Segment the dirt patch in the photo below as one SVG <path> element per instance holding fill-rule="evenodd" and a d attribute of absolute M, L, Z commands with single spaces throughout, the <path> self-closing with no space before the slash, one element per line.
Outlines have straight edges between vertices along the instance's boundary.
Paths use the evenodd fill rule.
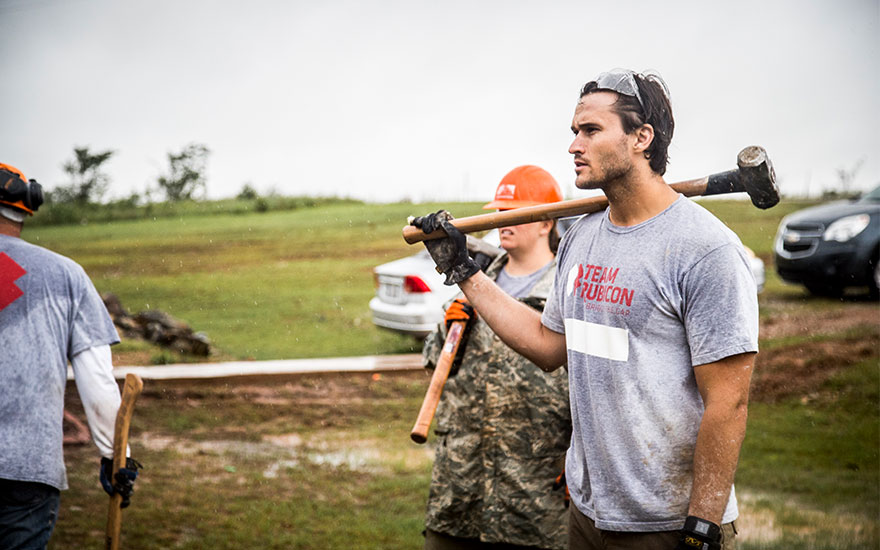
<path fill-rule="evenodd" d="M 749 543 L 766 547 L 772 547 L 783 535 L 783 531 L 777 520 L 775 513 L 769 510 L 753 507 L 751 502 L 738 493 L 740 516 L 736 521 L 737 532 L 737 543 Z"/>
<path fill-rule="evenodd" d="M 187 436 L 173 436 L 151 432 L 141 432 L 136 438 L 139 446 L 152 451 L 171 450 L 183 456 L 198 456 L 205 460 L 216 460 L 238 463 L 245 461 L 258 461 L 267 463 L 262 473 L 265 478 L 276 478 L 286 469 L 296 467 L 304 463 L 330 468 L 378 474 L 388 474 L 397 465 L 403 464 L 411 468 L 422 468 L 433 461 L 433 451 L 430 446 L 414 447 L 402 437 L 393 443 L 381 438 L 367 438 L 357 439 L 353 434 L 341 433 L 329 437 L 325 434 L 313 434 L 305 437 L 297 433 L 277 435 L 263 435 L 260 441 L 247 441 L 223 439 L 195 440 Z"/>
<path fill-rule="evenodd" d="M 360 407 L 379 407 L 389 401 L 399 401 L 400 393 L 422 395 L 428 384 L 429 378 L 422 369 L 383 373 L 342 373 L 269 375 L 198 380 L 173 380 L 149 381 L 146 385 L 142 399 L 146 402 L 153 400 L 174 404 L 187 404 L 191 406 L 228 406 L 232 404 L 247 404 L 294 408 L 300 412 L 307 407 L 319 407 L 332 409 L 344 416 L 356 414 Z"/>
<path fill-rule="evenodd" d="M 249 385 L 230 388 L 233 394 L 256 400 L 281 399 L 301 405 L 309 404 L 330 405 L 343 401 L 347 403 L 356 402 L 361 402 L 372 394 L 369 390 L 370 380 L 364 376 L 360 376 L 342 379 L 329 375 L 325 378 L 304 377 L 300 380 L 289 381 L 285 383 L 268 387 L 255 385 Z"/>
<path fill-rule="evenodd" d="M 880 325 L 880 310 L 877 303 L 872 301 L 850 301 L 829 304 L 827 308 L 809 308 L 803 306 L 812 300 L 817 303 L 824 302 L 819 299 L 799 297 L 795 299 L 774 298 L 762 302 L 761 306 L 772 313 L 761 320 L 760 337 L 766 340 L 797 336 L 809 336 L 817 333 L 828 334 L 840 333 L 861 326 L 869 326 L 877 330 Z"/>
<path fill-rule="evenodd" d="M 808 398 L 820 389 L 824 382 L 838 372 L 856 363 L 872 357 L 876 357 L 880 348 L 880 334 L 874 332 L 866 336 L 856 336 L 824 341 L 809 341 L 761 352 L 757 357 L 750 395 L 751 400 L 766 402 L 775 402 L 785 398 L 796 396 Z"/>
<path fill-rule="evenodd" d="M 868 548 L 877 536 L 876 529 L 865 522 L 863 518 L 847 514 L 832 514 L 827 511 L 812 509 L 799 502 L 772 494 L 747 492 L 737 490 L 740 515 L 736 522 L 737 532 L 737 547 L 741 544 L 764 548 L 777 548 L 783 538 L 796 538 L 806 543 L 805 548 L 829 548 L 820 542 L 831 537 L 822 533 L 841 533 L 834 539 L 842 544 L 832 548 Z M 798 517 L 800 525 L 793 528 L 792 523 L 780 520 L 782 516 Z"/>
<path fill-rule="evenodd" d="M 750 398 L 755 401 L 774 402 L 790 397 L 813 398 L 829 378 L 856 363 L 880 355 L 880 309 L 875 301 L 864 299 L 829 300 L 801 295 L 775 295 L 761 299 L 762 316 L 759 335 L 763 342 L 776 341 L 777 346 L 762 350 L 757 357 Z M 779 346 L 786 339 L 793 341 L 790 345 Z"/>

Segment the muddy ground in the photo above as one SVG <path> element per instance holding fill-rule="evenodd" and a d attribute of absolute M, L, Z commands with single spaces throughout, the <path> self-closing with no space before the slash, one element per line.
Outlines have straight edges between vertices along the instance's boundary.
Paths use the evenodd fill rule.
<path fill-rule="evenodd" d="M 774 402 L 793 396 L 808 400 L 814 397 L 827 379 L 848 366 L 870 357 L 880 357 L 880 308 L 876 302 L 856 300 L 824 307 L 804 307 L 804 299 L 781 297 L 762 303 L 762 311 L 771 312 L 762 317 L 760 333 L 764 348 L 758 356 L 750 395 L 753 401 Z M 164 401 L 194 407 L 231 406 L 235 409 L 248 404 L 294 406 L 303 413 L 301 419 L 305 427 L 342 425 L 347 414 L 361 414 L 364 408 L 377 406 L 374 389 L 378 379 L 391 377 L 400 384 L 428 384 L 423 371 L 360 375 L 294 375 L 232 378 L 214 381 L 148 381 L 141 406 Z M 148 365 L 149 353 L 137 351 L 115 355 L 114 364 Z M 76 390 L 68 392 L 68 409 L 82 419 Z"/>
<path fill-rule="evenodd" d="M 827 379 L 848 366 L 870 357 L 880 357 L 880 308 L 876 302 L 856 299 L 845 302 L 805 302 L 802 296 L 783 296 L 762 300 L 761 340 L 763 349 L 757 358 L 750 397 L 753 401 L 774 402 L 791 397 L 809 400 L 815 397 Z M 140 406 L 147 406 L 164 402 L 186 407 L 241 411 L 242 407 L 273 405 L 293 406 L 300 412 L 299 421 L 307 428 L 344 425 L 349 414 L 362 418 L 364 410 L 381 405 L 376 399 L 388 400 L 387 406 L 395 401 L 395 395 L 376 396 L 376 387 L 390 385 L 377 383 L 379 379 L 394 380 L 396 386 L 427 386 L 427 377 L 420 371 L 361 375 L 295 375 L 231 378 L 213 381 L 148 381 Z M 118 365 L 146 365 L 150 361 L 148 352 L 137 351 L 115 355 L 114 362 Z M 73 385 L 68 395 L 68 410 L 84 419 Z"/>
<path fill-rule="evenodd" d="M 880 358 L 880 309 L 877 302 L 857 299 L 814 307 L 805 307 L 803 298 L 782 297 L 762 303 L 762 311 L 769 312 L 761 321 L 760 334 L 762 349 L 757 358 L 750 396 L 753 401 L 774 402 L 796 395 L 808 400 L 814 397 L 827 379 L 848 366 L 871 357 Z"/>
<path fill-rule="evenodd" d="M 147 381 L 132 424 L 132 440 L 152 469 L 140 485 L 140 497 L 145 503 L 169 498 L 159 488 L 176 483 L 174 475 L 196 475 L 211 480 L 225 479 L 232 483 L 225 486 L 212 481 L 201 490 L 214 506 L 231 506 L 240 501 L 269 501 L 280 491 L 299 496 L 293 499 L 320 500 L 322 493 L 303 490 L 308 478 L 297 478 L 294 472 L 303 471 L 317 479 L 343 472 L 358 472 L 366 478 L 416 476 L 418 489 L 404 497 L 394 496 L 397 505 L 411 514 L 412 531 L 418 534 L 428 477 L 433 456 L 432 444 L 417 446 L 408 437 L 429 379 L 422 370 L 377 373 L 288 375 L 191 381 Z M 793 397 L 803 403 L 834 398 L 824 381 L 848 366 L 868 358 L 880 358 L 880 310 L 877 303 L 855 300 L 844 303 L 812 302 L 783 297 L 762 302 L 762 345 L 752 382 L 752 401 L 770 403 Z M 90 463 L 94 452 L 91 444 L 70 447 L 65 454 L 79 491 L 70 491 L 67 501 L 75 503 L 62 511 L 66 533 L 59 538 L 71 541 L 56 548 L 83 547 L 101 534 L 81 527 L 69 516 L 84 505 L 73 499 L 91 490 L 84 502 L 97 497 L 91 466 L 73 466 L 80 462 Z M 759 505 L 766 497 L 743 490 L 740 499 L 743 504 L 743 542 L 773 546 L 781 535 L 778 519 Z M 819 512 L 820 520 L 840 532 L 857 533 L 856 546 L 875 537 L 872 533 L 858 534 L 859 522 Z M 208 522 L 198 534 L 168 529 L 160 547 L 187 546 L 184 541 L 226 528 Z M 69 384 L 68 409 L 83 418 L 75 387 Z M 277 485 L 270 494 L 252 488 L 254 477 Z M 163 504 L 182 514 L 193 504 L 173 501 Z M 358 503 L 354 509 L 387 504 Z"/>
<path fill-rule="evenodd" d="M 815 392 L 827 378 L 849 365 L 871 356 L 880 356 L 880 306 L 875 302 L 856 298 L 843 302 L 809 302 L 799 295 L 783 295 L 762 300 L 761 340 L 771 345 L 764 345 L 758 357 L 752 384 L 752 399 L 771 402 L 794 395 L 808 396 Z M 245 378 L 224 380 L 225 385 L 243 385 L 235 393 L 259 390 L 261 400 L 271 400 L 277 385 L 283 378 L 269 377 L 264 379 Z M 322 389 L 322 400 L 361 400 L 355 389 L 346 384 L 330 384 Z M 151 352 L 138 350 L 114 354 L 115 365 L 149 365 Z M 303 382 L 300 376 L 292 376 L 283 381 L 284 387 L 296 386 Z M 295 399 L 303 399 L 304 406 L 316 397 L 304 389 Z M 205 382 L 179 382 L 168 384 L 179 389 L 190 385 L 203 386 Z"/>

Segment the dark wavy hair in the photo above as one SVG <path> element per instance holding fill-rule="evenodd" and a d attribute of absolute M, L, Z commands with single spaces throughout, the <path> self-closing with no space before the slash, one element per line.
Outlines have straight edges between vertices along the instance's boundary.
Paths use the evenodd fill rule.
<path fill-rule="evenodd" d="M 644 153 L 653 171 L 661 176 L 665 174 L 669 159 L 668 148 L 673 136 L 674 122 L 671 105 L 663 83 L 656 75 L 644 75 L 636 73 L 634 77 L 644 104 L 644 110 L 636 97 L 620 94 L 614 105 L 615 112 L 619 115 L 624 131 L 629 135 L 644 124 L 650 124 L 654 130 L 654 139 Z M 580 97 L 607 89 L 600 89 L 595 81 L 590 81 L 581 88 Z"/>

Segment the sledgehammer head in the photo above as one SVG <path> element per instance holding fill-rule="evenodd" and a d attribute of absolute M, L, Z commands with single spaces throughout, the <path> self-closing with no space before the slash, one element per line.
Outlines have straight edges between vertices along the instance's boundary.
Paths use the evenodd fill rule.
<path fill-rule="evenodd" d="M 780 199 L 776 181 L 775 171 L 765 149 L 759 146 L 749 146 L 742 150 L 737 157 L 738 169 L 711 175 L 706 179 L 705 188 L 690 195 L 701 195 L 705 196 L 741 192 L 746 192 L 755 206 L 762 209 L 767 209 L 777 204 Z"/>
<path fill-rule="evenodd" d="M 737 161 L 740 182 L 756 207 L 766 209 L 776 205 L 780 199 L 778 188 L 776 184 L 776 178 L 775 171 L 765 149 L 759 146 L 748 146 L 738 154 Z"/>

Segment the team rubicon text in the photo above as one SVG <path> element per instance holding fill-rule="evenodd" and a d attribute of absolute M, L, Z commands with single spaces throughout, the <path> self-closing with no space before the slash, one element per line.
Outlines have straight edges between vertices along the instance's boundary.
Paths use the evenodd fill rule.
<path fill-rule="evenodd" d="M 605 302 L 628 306 L 632 306 L 634 290 L 614 285 L 620 268 L 606 267 L 588 264 L 578 264 L 578 270 L 573 285 L 572 295 L 581 298 L 585 301 Z"/>

